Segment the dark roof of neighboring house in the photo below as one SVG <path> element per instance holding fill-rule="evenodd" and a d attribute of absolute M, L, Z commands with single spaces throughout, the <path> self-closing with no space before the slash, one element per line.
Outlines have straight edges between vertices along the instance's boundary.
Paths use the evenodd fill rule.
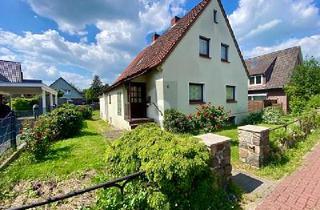
<path fill-rule="evenodd" d="M 211 1 L 212 0 L 202 0 L 201 2 L 183 17 L 173 26 L 150 45 L 141 51 L 137 56 L 122 73 L 117 79 L 114 84 L 110 86 L 107 90 L 110 90 L 126 81 L 130 80 L 145 73 L 162 64 L 171 53 L 187 32 L 195 22 Z M 247 72 L 245 63 L 231 27 L 224 9 L 220 0 L 218 2 L 226 22 L 235 44 L 238 52 L 242 60 L 243 65 Z"/>
<path fill-rule="evenodd" d="M 247 65 L 250 76 L 257 75 L 264 75 L 266 78 L 266 83 L 262 85 L 249 86 L 249 90 L 258 90 L 279 88 L 283 88 L 285 84 L 289 82 L 291 75 L 295 67 L 302 61 L 302 57 L 301 48 L 298 46 L 278 51 L 245 60 Z"/>
<path fill-rule="evenodd" d="M 19 83 L 23 81 L 23 78 L 21 68 L 21 63 L 17 62 L 0 60 L 0 81 L 5 82 Z"/>
<path fill-rule="evenodd" d="M 51 88 L 57 81 L 61 80 L 65 82 L 65 83 L 71 87 L 77 92 L 81 95 L 84 94 L 82 92 L 78 90 L 75 86 L 65 80 L 65 79 L 61 77 L 59 78 L 53 82 L 50 86 Z"/>

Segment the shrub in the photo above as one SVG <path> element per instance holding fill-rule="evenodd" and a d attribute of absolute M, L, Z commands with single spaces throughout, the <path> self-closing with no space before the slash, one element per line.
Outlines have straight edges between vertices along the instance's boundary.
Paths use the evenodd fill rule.
<path fill-rule="evenodd" d="M 182 113 L 174 109 L 167 109 L 169 110 L 165 110 L 164 117 L 164 127 L 167 131 L 177 133 L 186 133 L 191 132 L 193 128 L 192 124 L 192 120 Z"/>
<path fill-rule="evenodd" d="M 106 158 L 109 171 L 111 177 L 121 177 L 137 171 L 146 171 L 146 177 L 132 181 L 125 189 L 123 197 L 120 192 L 113 189 L 106 189 L 100 195 L 97 203 L 98 209 L 198 209 L 223 208 L 230 209 L 230 202 L 219 200 L 217 190 L 214 184 L 214 177 L 210 171 L 208 164 L 209 158 L 209 153 L 205 145 L 201 144 L 197 139 L 175 135 L 162 130 L 157 126 L 153 124 L 147 124 L 149 125 L 139 126 L 133 131 L 126 134 L 118 140 L 114 141 L 106 151 Z"/>
<path fill-rule="evenodd" d="M 312 97 L 311 98 L 307 103 L 306 108 L 306 110 L 316 109 L 320 108 L 320 95 L 316 95 Z"/>
<path fill-rule="evenodd" d="M 210 103 L 202 105 L 201 105 L 197 107 L 197 111 L 194 117 L 195 124 L 201 129 L 202 129 L 206 132 L 212 132 L 217 130 L 221 128 L 227 124 L 229 118 L 229 114 L 226 112 L 222 106 L 216 107 Z"/>
<path fill-rule="evenodd" d="M 262 115 L 263 122 L 270 124 L 282 124 L 283 122 L 282 118 L 284 115 L 283 110 L 279 107 L 268 107 L 263 110 L 263 117 Z"/>
<path fill-rule="evenodd" d="M 48 153 L 50 149 L 50 142 L 49 137 L 50 136 L 46 135 L 46 131 L 38 128 L 34 129 L 25 129 L 22 135 L 21 136 L 21 140 L 25 141 L 27 145 L 27 150 L 32 154 L 34 159 L 37 161 L 39 161 L 43 159 Z"/>
<path fill-rule="evenodd" d="M 32 98 L 26 98 L 18 97 L 20 98 L 16 98 L 12 99 L 12 106 L 13 110 L 19 111 L 23 111 L 32 110 L 33 105 L 35 104 L 39 104 L 39 98 L 36 97 Z"/>
<path fill-rule="evenodd" d="M 259 112 L 255 112 L 251 113 L 243 120 L 242 124 L 249 124 L 253 125 L 261 123 L 263 120 L 262 121 L 263 112 L 261 111 Z"/>
<path fill-rule="evenodd" d="M 55 140 L 57 140 L 71 137 L 79 133 L 81 129 L 83 124 L 83 120 L 81 112 L 78 111 L 76 106 L 71 104 L 67 104 L 55 109 L 47 115 L 50 126 L 50 128 L 54 131 L 55 135 Z"/>
<path fill-rule="evenodd" d="M 88 105 L 79 105 L 78 107 L 77 105 L 77 110 L 82 114 L 82 118 L 85 119 L 92 119 L 93 111 L 92 107 Z"/>

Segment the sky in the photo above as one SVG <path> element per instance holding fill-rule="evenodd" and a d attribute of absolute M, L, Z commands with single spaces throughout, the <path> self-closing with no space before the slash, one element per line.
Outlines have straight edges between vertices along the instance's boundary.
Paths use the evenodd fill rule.
<path fill-rule="evenodd" d="M 103 82 L 111 84 L 130 62 L 138 52 L 149 44 L 151 35 L 155 32 L 161 33 L 167 29 L 173 16 L 182 16 L 202 0 L 64 0 L 1 0 L 0 35 L 0 59 L 21 62 L 25 78 L 41 79 L 48 85 L 61 76 L 81 89 L 89 87 L 94 74 L 99 75 Z M 293 46 L 301 45 L 305 58 L 314 57 L 320 61 L 320 0 L 221 0 L 226 11 L 242 52 L 245 58 L 259 55 Z"/>

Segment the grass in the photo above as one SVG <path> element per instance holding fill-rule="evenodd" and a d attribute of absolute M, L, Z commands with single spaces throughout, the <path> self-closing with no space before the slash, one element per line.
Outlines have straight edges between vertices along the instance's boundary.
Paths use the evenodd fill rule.
<path fill-rule="evenodd" d="M 216 132 L 216 134 L 224 136 L 231 138 L 231 160 L 233 168 L 238 169 L 244 170 L 254 174 L 258 176 L 265 177 L 270 179 L 277 180 L 293 172 L 302 164 L 303 158 L 307 152 L 311 150 L 316 144 L 320 142 L 320 128 L 306 138 L 305 140 L 298 143 L 294 147 L 289 149 L 280 157 L 274 158 L 268 162 L 265 166 L 260 169 L 256 169 L 244 164 L 240 162 L 239 157 L 239 143 L 238 138 L 237 127 L 233 126 L 220 131 Z M 279 126 L 280 125 L 260 124 L 258 125 L 261 126 L 272 128 Z"/>
<path fill-rule="evenodd" d="M 97 114 L 96 112 L 92 120 L 86 120 L 83 128 L 80 134 L 76 137 L 57 142 L 53 144 L 49 155 L 41 162 L 33 162 L 30 155 L 26 152 L 25 152 L 11 165 L 4 171 L 0 173 L 1 180 L 0 181 L 0 186 L 9 187 L 7 186 L 21 180 L 42 180 L 50 178 L 65 178 L 72 173 L 80 173 L 83 171 L 95 169 L 95 170 L 99 170 L 105 167 L 103 157 L 108 144 L 106 139 L 101 135 L 102 129 L 107 127 L 107 124 L 101 120 L 97 120 Z"/>

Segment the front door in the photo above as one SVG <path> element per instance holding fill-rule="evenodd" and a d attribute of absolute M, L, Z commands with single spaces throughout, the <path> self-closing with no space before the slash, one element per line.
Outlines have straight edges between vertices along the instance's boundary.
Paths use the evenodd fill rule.
<path fill-rule="evenodd" d="M 144 83 L 132 83 L 130 84 L 129 93 L 129 99 L 131 110 L 131 118 L 146 118 L 146 84 Z"/>

